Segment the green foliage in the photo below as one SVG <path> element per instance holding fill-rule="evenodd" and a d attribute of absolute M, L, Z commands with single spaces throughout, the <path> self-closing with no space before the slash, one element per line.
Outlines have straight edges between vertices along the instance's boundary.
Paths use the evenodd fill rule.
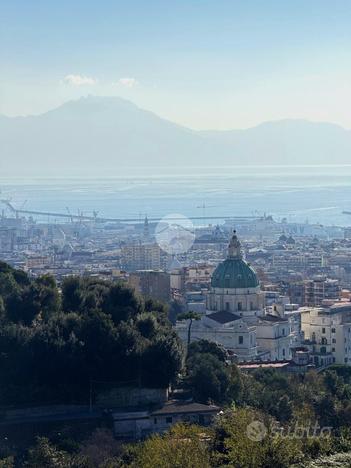
<path fill-rule="evenodd" d="M 176 322 L 179 315 L 183 312 L 183 308 L 180 302 L 175 300 L 173 300 L 170 305 L 169 309 L 169 313 L 168 317 L 170 321 L 174 326 Z"/>
<path fill-rule="evenodd" d="M 65 452 L 59 450 L 51 444 L 47 438 L 42 437 L 37 439 L 37 443 L 36 446 L 29 450 L 28 459 L 25 466 L 29 468 L 65 468 L 73 466 L 71 462 L 71 457 Z"/>
<path fill-rule="evenodd" d="M 64 312 L 75 312 L 79 311 L 82 303 L 81 290 L 81 279 L 78 277 L 67 277 L 63 282 L 61 287 L 63 300 L 62 301 L 62 308 Z"/>
<path fill-rule="evenodd" d="M 141 444 L 136 450 L 127 464 L 121 466 L 128 466 L 132 468 L 200 468 L 211 468 L 210 456 L 204 431 L 196 426 L 189 426 L 180 424 L 174 426 L 170 431 L 163 436 L 157 435 L 151 437 Z"/>
<path fill-rule="evenodd" d="M 301 442 L 296 439 L 288 439 L 278 434 L 271 432 L 273 420 L 257 410 L 241 408 L 243 409 L 231 410 L 227 411 L 218 418 L 214 428 L 215 434 L 213 444 L 214 462 L 214 466 L 230 466 L 250 468 L 263 467 L 271 467 L 284 468 L 294 463 L 298 462 L 302 459 Z M 251 431 L 254 427 L 263 428 L 265 432 Z"/>
<path fill-rule="evenodd" d="M 88 460 L 90 466 L 107 466 L 121 453 L 121 443 L 115 440 L 112 431 L 100 428 L 95 430 L 87 440 L 82 444 L 79 455 L 80 455 L 80 459 Z"/>
<path fill-rule="evenodd" d="M 197 313 L 192 311 L 187 311 L 189 312 L 185 312 L 178 315 L 177 320 L 182 321 L 187 320 L 189 321 L 188 328 L 188 332 L 187 347 L 189 348 L 191 341 L 191 331 L 192 325 L 194 320 L 198 322 L 201 318 L 200 314 Z"/>
<path fill-rule="evenodd" d="M 192 390 L 195 400 L 203 403 L 207 403 L 210 400 L 217 402 L 225 402 L 227 390 L 230 384 L 230 378 L 225 365 L 208 352 L 203 354 L 198 354 L 189 359 L 187 364 L 188 368 L 187 384 Z"/>
<path fill-rule="evenodd" d="M 329 455 L 335 451 L 351 451 L 351 372 L 349 366 L 333 366 L 322 373 L 310 372 L 304 375 L 292 375 L 269 369 L 261 369 L 249 374 L 242 373 L 235 364 L 228 364 L 226 351 L 214 343 L 202 340 L 190 344 L 191 323 L 199 317 L 196 313 L 190 312 L 179 318 L 189 320 L 189 343 L 183 378 L 186 386 L 191 390 L 195 400 L 204 403 L 212 401 L 224 407 L 224 413 L 217 418 L 213 431 L 193 426 L 178 425 L 162 436 L 154 436 L 138 445 L 129 446 L 121 450 L 107 433 L 95 433 L 81 448 L 79 454 L 70 454 L 56 447 L 45 438 L 38 439 L 36 446 L 29 451 L 25 467 L 64 467 L 89 468 L 96 465 L 101 468 L 144 467 L 215 467 L 220 466 L 247 467 L 283 467 L 301 462 L 302 456 L 306 459 Z M 95 279 L 72 277 L 66 279 L 59 290 L 54 279 L 47 275 L 34 279 L 0 262 L 0 404 L 71 402 L 87 403 L 90 381 L 110 382 L 112 386 L 128 384 L 164 388 L 177 379 L 182 368 L 183 358 L 182 345 L 167 319 L 167 310 L 163 305 L 152 300 L 143 301 L 123 285 Z M 317 437 L 288 438 L 276 431 L 277 426 L 284 431 L 296 425 L 309 427 L 315 423 L 333 428 L 333 437 L 328 439 Z M 259 442 L 248 437 L 247 429 L 252 421 L 261 421 L 268 432 Z M 5 459 L 0 462 L 0 467 L 13 467 L 13 460 Z"/>
<path fill-rule="evenodd" d="M 48 275 L 33 280 L 18 274 L 3 263 L 0 267 L 0 275 L 5 276 L 5 286 L 1 283 L 3 295 L 0 301 L 0 319 L 2 323 L 0 330 L 0 404 L 32 402 L 86 402 L 90 380 L 109 382 L 113 385 L 125 382 L 153 387 L 167 387 L 177 376 L 181 369 L 183 349 L 181 343 L 166 318 L 166 311 L 160 304 L 149 301 L 144 305 L 131 290 L 119 284 L 87 278 L 70 277 L 63 282 L 60 295 L 54 279 Z"/>
<path fill-rule="evenodd" d="M 227 353 L 225 349 L 221 346 L 214 342 L 203 339 L 198 341 L 191 343 L 188 349 L 188 359 L 198 353 L 207 353 L 211 354 L 215 357 L 222 362 L 225 362 L 227 358 Z"/>
<path fill-rule="evenodd" d="M 117 324 L 123 321 L 127 321 L 131 319 L 134 319 L 143 311 L 141 303 L 132 290 L 125 287 L 119 284 L 113 284 L 108 290 L 103 299 L 102 305 L 101 307 L 103 312 L 111 316 L 114 323 Z"/>
<path fill-rule="evenodd" d="M 8 458 L 0 459 L 0 468 L 14 468 L 14 458 L 12 457 L 6 457 Z"/>
<path fill-rule="evenodd" d="M 350 384 L 351 384 L 351 366 L 347 365 L 335 365 L 337 364 L 334 365 L 329 367 L 328 370 L 330 372 L 335 372 L 338 376 L 343 378 L 345 383 Z"/>
<path fill-rule="evenodd" d="M 242 387 L 240 374 L 235 365 L 230 366 L 225 363 L 226 353 L 220 346 L 206 340 L 201 340 L 191 344 L 188 348 L 188 354 L 186 363 L 187 373 L 185 380 L 186 384 L 192 391 L 195 400 L 204 403 L 211 401 L 218 403 L 230 403 L 234 401 L 238 401 L 240 398 Z"/>

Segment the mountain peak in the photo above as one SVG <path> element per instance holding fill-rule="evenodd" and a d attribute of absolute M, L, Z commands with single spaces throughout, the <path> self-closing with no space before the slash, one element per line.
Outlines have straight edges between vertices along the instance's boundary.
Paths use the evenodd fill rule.
<path fill-rule="evenodd" d="M 348 164 L 351 151 L 351 132 L 335 124 L 312 122 L 300 119 L 289 119 L 269 122 L 244 130 L 199 132 L 191 130 L 161 118 L 151 112 L 142 109 L 133 103 L 120 97 L 89 96 L 66 103 L 44 114 L 17 119 L 0 118 L 0 146 L 1 154 L 0 169 L 3 175 L 71 175 L 110 175 L 119 172 L 122 165 L 135 167 L 146 166 L 168 167 L 177 165 L 201 167 L 219 165 L 270 165 L 313 164 Z"/>

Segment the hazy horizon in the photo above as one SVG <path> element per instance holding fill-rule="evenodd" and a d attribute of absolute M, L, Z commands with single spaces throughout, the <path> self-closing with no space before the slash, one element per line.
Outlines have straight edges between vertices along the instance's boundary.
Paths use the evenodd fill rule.
<path fill-rule="evenodd" d="M 193 129 L 216 129 L 252 128 L 261 122 L 295 118 L 330 122 L 349 128 L 349 110 L 345 103 L 351 99 L 351 69 L 349 63 L 351 32 L 349 25 L 351 3 L 345 0 L 332 3 L 326 0 L 283 2 L 277 0 L 241 2 L 218 1 L 165 3 L 159 0 L 148 2 L 135 0 L 129 3 L 107 0 L 98 3 L 78 1 L 53 3 L 12 0 L 2 2 L 2 26 L 0 36 L 0 65 L 2 72 L 0 91 L 0 114 L 17 115 L 40 114 L 65 102 L 89 94 L 122 96 L 168 120 Z"/>
<path fill-rule="evenodd" d="M 76 98 L 67 100 L 54 107 L 51 107 L 38 113 L 9 115 L 4 113 L 0 114 L 0 117 L 4 117 L 10 119 L 14 119 L 30 117 L 37 117 L 42 116 L 58 109 L 72 102 L 78 102 L 81 100 L 92 98 L 103 98 L 101 99 L 117 98 L 132 104 L 142 110 L 145 110 L 163 119 L 185 128 L 195 131 L 203 131 L 229 132 L 233 130 L 249 130 L 260 126 L 266 124 L 288 121 L 301 121 L 319 124 L 328 124 L 337 126 L 345 130 L 351 130 L 351 125 L 350 128 L 332 121 L 322 120 L 315 120 L 307 118 L 295 118 L 283 117 L 278 119 L 268 120 L 263 120 L 253 125 L 245 127 L 241 127 L 222 129 L 208 128 L 202 129 L 198 129 L 194 127 L 189 127 L 187 126 L 163 117 L 157 114 L 157 112 L 151 109 L 145 109 L 132 99 L 128 99 L 121 96 L 109 96 L 107 95 L 101 96 L 90 94 L 86 94 Z"/>

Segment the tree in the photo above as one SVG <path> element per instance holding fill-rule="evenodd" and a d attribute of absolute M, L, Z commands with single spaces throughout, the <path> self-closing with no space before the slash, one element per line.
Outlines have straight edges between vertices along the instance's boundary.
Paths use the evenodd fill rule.
<path fill-rule="evenodd" d="M 335 371 L 327 370 L 324 374 L 324 382 L 329 392 L 333 395 L 339 395 L 339 396 L 343 394 L 344 386 L 344 381 L 342 377 L 338 376 L 338 375 Z"/>
<path fill-rule="evenodd" d="M 114 458 L 121 453 L 121 443 L 116 440 L 113 435 L 112 431 L 106 429 L 98 428 L 93 432 L 87 440 L 83 442 L 80 451 L 80 455 L 85 459 L 89 460 L 89 466 L 101 466 Z"/>
<path fill-rule="evenodd" d="M 287 422 L 291 419 L 292 415 L 292 404 L 288 396 L 286 395 L 282 395 L 284 396 L 280 397 L 277 403 L 277 407 L 275 416 L 282 422 Z"/>
<path fill-rule="evenodd" d="M 14 468 L 14 458 L 11 456 L 6 458 L 0 459 L 0 468 Z"/>
<path fill-rule="evenodd" d="M 30 468 L 67 468 L 71 466 L 71 457 L 65 452 L 59 450 L 50 443 L 48 439 L 44 437 L 39 437 L 36 444 L 32 449 L 29 450 L 28 459 L 26 466 Z"/>
<path fill-rule="evenodd" d="M 335 400 L 330 394 L 326 394 L 315 404 L 317 416 L 318 415 L 321 426 L 327 426 L 334 427 L 337 420 L 337 411 L 335 405 Z"/>
<path fill-rule="evenodd" d="M 217 357 L 212 354 L 206 353 L 198 353 L 187 359 L 187 374 L 185 380 L 186 385 L 191 389 L 194 399 L 199 402 L 204 403 L 208 403 L 208 401 L 213 401 L 217 403 L 232 402 L 239 399 L 241 391 L 241 383 L 239 374 L 231 367 L 220 361 Z"/>
<path fill-rule="evenodd" d="M 200 314 L 190 311 L 185 313 L 180 314 L 177 318 L 180 321 L 189 320 L 187 344 L 188 348 L 191 342 L 191 330 L 193 322 L 195 319 L 197 321 L 201 319 L 201 318 Z"/>
<path fill-rule="evenodd" d="M 87 387 L 92 379 L 111 383 L 111 387 L 125 381 L 135 385 L 166 388 L 177 379 L 182 366 L 183 350 L 181 342 L 167 320 L 166 311 L 160 303 L 139 300 L 131 290 L 119 284 L 89 278 L 69 277 L 62 284 L 62 304 L 59 298 L 56 282 L 51 276 L 44 276 L 28 282 L 23 280 L 21 286 L 16 283 L 11 269 L 0 265 L 0 274 L 7 275 L 9 290 L 4 289 L 4 300 L 0 302 L 0 397 L 3 403 L 41 403 L 49 401 L 87 403 Z M 42 359 L 46 355 L 51 359 Z"/>
<path fill-rule="evenodd" d="M 302 460 L 302 445 L 300 439 L 287 438 L 273 432 L 275 421 L 263 413 L 259 411 L 248 408 L 241 408 L 239 409 L 225 411 L 217 420 L 214 428 L 215 434 L 212 448 L 214 452 L 214 466 L 232 466 L 249 468 L 266 467 L 284 468 Z"/>
<path fill-rule="evenodd" d="M 210 452 L 206 440 L 206 435 L 203 428 L 187 425 L 179 424 L 172 427 L 169 432 L 163 436 L 159 435 L 155 435 L 151 437 L 137 447 L 132 460 L 126 465 L 121 466 L 129 466 L 132 468 L 194 468 L 211 468 Z"/>
<path fill-rule="evenodd" d="M 14 292 L 7 298 L 6 305 L 6 309 L 8 318 L 13 322 L 17 323 L 21 323 L 27 326 L 29 326 L 38 315 L 40 312 L 41 305 L 40 303 L 39 292 L 35 285 L 31 284 L 32 285 L 26 286 L 23 290 Z"/>
<path fill-rule="evenodd" d="M 183 308 L 180 302 L 176 300 L 172 300 L 170 304 L 169 313 L 169 319 L 172 324 L 175 325 L 179 315 L 183 312 Z"/>
<path fill-rule="evenodd" d="M 133 290 L 119 284 L 112 284 L 109 288 L 107 293 L 104 298 L 101 308 L 103 312 L 111 316 L 115 324 L 132 319 L 136 318 L 136 316 L 142 312 L 142 305 L 140 300 L 138 299 Z"/>
<path fill-rule="evenodd" d="M 218 344 L 214 342 L 203 339 L 193 342 L 189 345 L 188 350 L 188 359 L 198 353 L 207 353 L 211 354 L 221 361 L 221 362 L 225 362 L 228 356 L 225 348 Z"/>
<path fill-rule="evenodd" d="M 149 386 L 154 386 L 164 388 L 168 387 L 170 383 L 175 381 L 182 367 L 183 348 L 179 339 L 174 331 L 170 331 L 166 334 L 157 336 L 151 344 L 147 346 L 141 358 L 142 380 L 145 383 Z"/>
<path fill-rule="evenodd" d="M 5 306 L 3 298 L 0 295 L 0 322 L 4 320 L 5 320 Z"/>
<path fill-rule="evenodd" d="M 81 286 L 82 286 L 80 278 L 72 276 L 67 278 L 63 282 L 61 287 L 62 291 L 62 307 L 64 312 L 77 312 L 80 308 L 82 300 L 81 291 Z"/>

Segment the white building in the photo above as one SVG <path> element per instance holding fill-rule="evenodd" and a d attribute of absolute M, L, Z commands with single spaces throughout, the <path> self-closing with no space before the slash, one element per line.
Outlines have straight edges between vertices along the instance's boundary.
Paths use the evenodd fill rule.
<path fill-rule="evenodd" d="M 214 271 L 211 280 L 211 289 L 207 296 L 207 309 L 201 320 L 192 322 L 190 337 L 191 341 L 204 339 L 216 342 L 236 354 L 239 361 L 248 361 L 256 359 L 267 360 L 283 360 L 291 358 L 291 348 L 296 342 L 289 318 L 275 314 L 265 314 L 264 301 L 264 294 L 261 290 L 256 273 L 243 258 L 240 243 L 234 230 L 228 249 L 228 256 Z M 182 340 L 186 342 L 188 338 L 189 322 L 177 322 L 176 329 Z"/>
<path fill-rule="evenodd" d="M 256 331 L 256 327 L 248 324 L 240 317 L 232 313 L 225 311 L 220 311 L 204 315 L 199 322 L 193 322 L 191 330 L 191 341 L 197 341 L 203 339 L 210 341 L 216 342 L 237 355 L 239 361 L 249 361 L 255 359 L 257 356 Z M 186 342 L 188 335 L 189 322 L 177 322 L 177 331 L 182 340 Z"/>
<path fill-rule="evenodd" d="M 291 329 L 289 318 L 284 318 L 277 316 L 268 314 L 259 318 L 257 325 L 256 338 L 259 351 L 268 351 L 270 360 L 285 360 L 292 358 L 291 349 L 294 343 L 294 336 Z"/>
<path fill-rule="evenodd" d="M 314 364 L 318 366 L 325 366 L 333 363 L 340 364 L 351 364 L 351 303 L 343 303 L 341 302 L 327 308 L 310 308 L 306 307 L 300 309 L 301 317 L 301 326 L 305 339 L 311 342 Z"/>
<path fill-rule="evenodd" d="M 242 317 L 246 322 L 257 323 L 257 317 L 263 314 L 264 306 L 264 296 L 261 290 L 257 276 L 255 272 L 243 258 L 241 249 L 241 245 L 234 230 L 234 234 L 230 242 L 228 249 L 228 255 L 226 260 L 219 264 L 213 273 L 211 281 L 211 289 L 207 297 L 207 309 L 212 312 L 219 311 L 227 311 Z"/>

